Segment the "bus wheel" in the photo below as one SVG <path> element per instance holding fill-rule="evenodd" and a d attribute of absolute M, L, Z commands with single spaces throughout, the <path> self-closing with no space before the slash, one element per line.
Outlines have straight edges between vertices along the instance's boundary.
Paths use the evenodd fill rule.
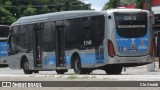
<path fill-rule="evenodd" d="M 74 64 L 73 62 L 74 68 L 74 72 L 77 74 L 83 74 L 81 66 L 81 63 L 79 57 L 75 57 L 74 60 Z"/>
<path fill-rule="evenodd" d="M 26 59 L 23 63 L 23 67 L 22 67 L 25 74 L 32 74 L 34 72 L 31 70 L 29 70 L 29 64 L 27 60 Z"/>
<path fill-rule="evenodd" d="M 56 70 L 57 74 L 64 74 L 66 71 L 67 70 Z"/>
<path fill-rule="evenodd" d="M 39 73 L 39 71 L 38 70 L 34 70 L 34 73 Z"/>
<path fill-rule="evenodd" d="M 92 71 L 89 69 L 82 69 L 82 73 L 80 74 L 90 74 Z"/>
<path fill-rule="evenodd" d="M 110 66 L 106 68 L 105 71 L 107 74 L 112 75 L 116 75 L 121 74 L 122 70 L 123 67 L 121 66 Z"/>

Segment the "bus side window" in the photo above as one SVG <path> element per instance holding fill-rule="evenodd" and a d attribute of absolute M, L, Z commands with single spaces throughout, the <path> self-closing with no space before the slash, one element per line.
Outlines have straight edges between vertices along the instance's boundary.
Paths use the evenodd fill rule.
<path fill-rule="evenodd" d="M 69 25 L 66 25 L 65 30 L 65 43 L 66 47 L 64 47 L 68 49 L 75 48 L 80 48 L 81 43 L 80 39 L 81 40 L 80 36 L 81 34 L 80 19 L 69 19 L 68 22 Z"/>
<path fill-rule="evenodd" d="M 42 42 L 43 44 L 43 49 L 45 52 L 54 51 L 55 49 L 55 34 L 54 36 L 55 32 L 55 31 L 53 27 L 54 23 L 52 22 L 46 22 L 44 23 L 43 36 Z"/>
<path fill-rule="evenodd" d="M 17 42 L 18 42 L 16 46 L 17 46 L 18 51 L 22 52 L 26 52 L 28 48 L 28 32 L 26 28 L 26 26 L 20 26 L 18 30 L 19 30 L 17 33 Z"/>
<path fill-rule="evenodd" d="M 18 29 L 18 27 L 13 27 L 13 29 L 11 31 L 9 43 L 9 46 L 10 52 L 16 52 L 17 50 L 16 46 L 17 42 L 17 37 L 16 33 Z"/>
<path fill-rule="evenodd" d="M 84 42 L 84 46 L 87 47 L 93 47 L 94 43 L 93 45 L 94 41 L 95 35 L 95 28 L 96 30 L 95 26 L 95 22 L 93 17 L 88 17 L 86 18 L 82 18 L 81 20 L 83 29 L 82 32 L 82 37 Z"/>
<path fill-rule="evenodd" d="M 99 15 L 101 16 L 95 16 L 95 26 L 94 24 L 95 28 L 95 40 L 94 38 L 95 42 L 95 46 L 97 47 L 100 46 L 100 43 L 101 45 L 104 38 L 105 28 L 105 19 L 103 15 Z"/>
<path fill-rule="evenodd" d="M 29 25 L 27 26 L 28 34 L 28 51 L 33 51 L 33 25 Z"/>

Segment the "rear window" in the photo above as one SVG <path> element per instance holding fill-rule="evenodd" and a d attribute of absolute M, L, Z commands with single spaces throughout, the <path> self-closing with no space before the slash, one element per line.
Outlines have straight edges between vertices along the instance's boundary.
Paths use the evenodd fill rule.
<path fill-rule="evenodd" d="M 121 13 L 115 12 L 114 14 L 116 26 L 117 32 L 119 36 L 127 38 L 135 38 L 144 36 L 147 32 L 147 13 L 143 12 L 137 13 Z"/>

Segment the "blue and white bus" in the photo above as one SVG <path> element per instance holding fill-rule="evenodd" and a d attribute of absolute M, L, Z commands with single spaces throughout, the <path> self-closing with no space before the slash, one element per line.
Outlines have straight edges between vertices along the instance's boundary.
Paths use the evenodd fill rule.
<path fill-rule="evenodd" d="M 7 40 L 8 42 L 8 37 L 10 29 L 10 26 L 6 25 L 0 25 L 0 67 L 7 67 L 8 66 L 7 62 L 8 56 L 8 43 Z"/>
<path fill-rule="evenodd" d="M 114 10 L 100 11 L 69 11 L 52 13 L 39 15 L 22 17 L 15 22 L 11 25 L 11 32 L 10 36 L 11 40 L 11 53 L 9 57 L 9 67 L 12 69 L 23 69 L 25 74 L 38 73 L 38 71 L 51 70 L 55 70 L 59 74 L 63 74 L 69 70 L 67 69 L 74 69 L 75 73 L 80 74 L 88 74 L 92 72 L 92 70 L 99 69 L 105 70 L 106 74 L 120 74 L 123 67 L 129 67 L 143 65 L 154 62 L 153 61 L 152 29 L 151 19 L 150 12 L 145 10 L 137 9 L 112 9 Z"/>

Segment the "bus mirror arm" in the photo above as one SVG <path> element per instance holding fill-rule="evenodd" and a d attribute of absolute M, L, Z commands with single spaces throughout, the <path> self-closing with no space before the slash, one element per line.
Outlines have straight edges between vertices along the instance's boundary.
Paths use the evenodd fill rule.
<path fill-rule="evenodd" d="M 18 50 L 12 50 L 12 49 L 9 51 L 9 55 L 13 55 L 18 53 Z"/>
<path fill-rule="evenodd" d="M 15 53 L 15 51 L 14 50 L 10 50 L 9 53 L 9 55 L 14 55 Z"/>

